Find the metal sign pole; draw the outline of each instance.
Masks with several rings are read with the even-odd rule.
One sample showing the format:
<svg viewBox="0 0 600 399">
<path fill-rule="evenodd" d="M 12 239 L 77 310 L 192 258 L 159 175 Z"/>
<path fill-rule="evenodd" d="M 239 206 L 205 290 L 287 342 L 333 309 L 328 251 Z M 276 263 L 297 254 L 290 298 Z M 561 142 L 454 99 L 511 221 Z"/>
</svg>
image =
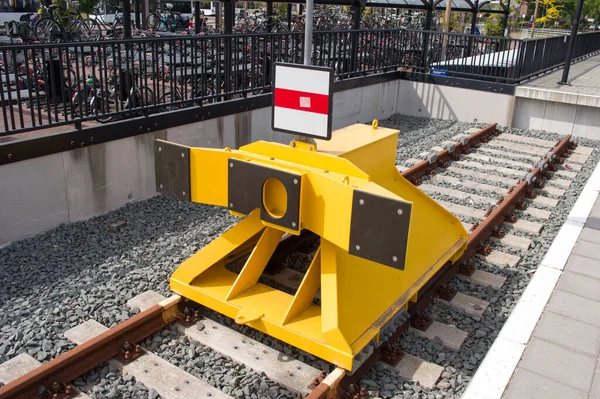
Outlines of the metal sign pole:
<svg viewBox="0 0 600 399">
<path fill-rule="evenodd" d="M 311 65 L 312 44 L 313 22 L 313 14 L 314 4 L 313 0 L 306 0 L 305 21 L 305 26 L 304 49 L 304 65 Z"/>
</svg>

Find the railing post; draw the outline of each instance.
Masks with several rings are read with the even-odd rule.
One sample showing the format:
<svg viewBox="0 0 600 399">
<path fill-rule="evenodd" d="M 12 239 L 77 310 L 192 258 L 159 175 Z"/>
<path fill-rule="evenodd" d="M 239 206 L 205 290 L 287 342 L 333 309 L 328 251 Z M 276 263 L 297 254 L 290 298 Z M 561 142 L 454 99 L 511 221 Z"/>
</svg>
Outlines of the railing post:
<svg viewBox="0 0 600 399">
<path fill-rule="evenodd" d="M 130 39 L 131 37 L 132 30 L 131 21 L 131 5 L 130 0 L 123 0 L 123 20 L 124 38 L 126 39 Z"/>
<path fill-rule="evenodd" d="M 199 34 L 201 30 L 201 26 L 200 19 L 201 19 L 200 12 L 200 1 L 197 0 L 193 2 L 194 8 L 194 30 L 196 34 Z"/>
<path fill-rule="evenodd" d="M 475 35 L 475 31 L 477 24 L 477 17 L 479 6 L 479 0 L 475 0 L 474 5 L 473 11 L 472 15 L 471 28 L 470 34 L 474 36 Z M 468 42 L 467 55 L 468 56 L 472 56 L 473 52 L 473 37 L 470 37 Z"/>
<path fill-rule="evenodd" d="M 357 6 L 352 6 L 352 26 L 351 41 L 352 39 L 351 47 L 351 51 L 350 70 L 352 73 L 357 72 L 358 40 L 359 30 L 360 29 L 361 11 L 362 11 L 360 5 L 355 5 Z"/>
<path fill-rule="evenodd" d="M 433 15 L 433 6 L 434 0 L 429 0 L 428 5 L 425 24 L 425 28 L 423 34 L 423 38 L 422 45 L 423 43 L 422 56 L 422 65 L 423 70 L 426 70 L 428 66 L 427 60 L 428 56 L 428 52 L 429 32 L 431 28 L 431 24 Z"/>
<path fill-rule="evenodd" d="M 137 29 L 140 29 L 141 25 L 140 16 L 141 18 L 140 1 L 141 0 L 135 0 L 134 6 L 135 20 L 135 25 Z"/>
<path fill-rule="evenodd" d="M 225 90 L 226 94 L 230 94 L 232 87 L 231 88 L 232 79 L 231 75 L 232 67 L 232 38 L 229 36 L 225 38 L 225 78 Z M 224 33 L 227 35 L 231 35 L 233 30 L 234 10 L 234 2 L 231 0 L 224 2 Z M 228 96 L 225 97 L 228 99 Z"/>
<path fill-rule="evenodd" d="M 267 0 L 266 14 L 267 18 L 267 32 L 271 32 L 272 31 L 273 23 L 272 17 L 273 13 L 273 4 L 272 0 Z"/>
<path fill-rule="evenodd" d="M 292 30 L 291 29 L 292 13 L 292 5 L 293 4 L 289 3 L 287 5 L 287 23 L 288 31 Z"/>
<path fill-rule="evenodd" d="M 507 26 L 510 13 L 511 0 L 507 0 L 506 10 L 504 14 L 503 25 L 502 36 L 505 37 L 506 35 Z"/>
</svg>

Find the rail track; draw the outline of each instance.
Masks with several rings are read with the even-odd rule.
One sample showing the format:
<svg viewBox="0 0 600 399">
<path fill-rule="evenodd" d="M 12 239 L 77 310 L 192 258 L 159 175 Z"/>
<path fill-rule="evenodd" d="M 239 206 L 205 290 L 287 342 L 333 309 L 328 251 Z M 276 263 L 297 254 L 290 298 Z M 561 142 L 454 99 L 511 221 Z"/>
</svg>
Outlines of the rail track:
<svg viewBox="0 0 600 399">
<path fill-rule="evenodd" d="M 79 346 L 38 367 L 32 361 L 22 370 L 27 372 L 0 388 L 0 398 L 66 398 L 78 394 L 70 382 L 105 361 L 110 361 L 164 397 L 231 397 L 202 380 L 180 369 L 140 346 L 144 339 L 173 323 L 179 323 L 179 331 L 187 337 L 259 372 L 264 372 L 268 378 L 295 393 L 312 399 L 333 397 L 350 398 L 367 398 L 367 389 L 359 387 L 358 382 L 375 363 L 382 362 L 389 368 L 394 368 L 405 380 L 403 362 L 415 362 L 414 358 L 404 354 L 395 342 L 408 329 L 423 337 L 441 339 L 445 346 L 457 351 L 468 333 L 433 320 L 423 310 L 433 301 L 441 301 L 458 310 L 470 315 L 482 315 L 489 303 L 454 290 L 448 283 L 457 276 L 472 283 L 499 288 L 505 283 L 505 277 L 476 268 L 472 260 L 478 258 L 499 268 L 516 267 L 521 259 L 515 253 L 527 251 L 532 244 L 532 237 L 540 233 L 556 205 L 594 149 L 576 147 L 569 136 L 557 142 L 499 133 L 495 123 L 479 130 L 466 132 L 397 167 L 404 177 L 438 200 L 440 204 L 460 219 L 470 233 L 466 252 L 458 262 L 446 265 L 420 290 L 417 302 L 411 303 L 404 323 L 351 375 L 339 368 L 327 374 L 210 319 L 202 319 L 200 309 L 184 298 L 176 296 L 166 299 L 157 294 L 146 293 L 137 298 L 136 306 L 143 310 L 139 314 L 113 328 L 109 329 L 91 320 L 67 332 L 65 336 Z M 290 236 L 281 241 L 263 279 L 293 291 L 302 282 L 302 266 L 293 266 L 285 260 L 302 249 L 302 257 L 309 263 L 311 258 L 310 243 L 316 237 L 307 232 L 297 236 Z M 502 248 L 513 248 L 509 253 Z M 522 231 L 526 236 L 514 234 Z"/>
</svg>

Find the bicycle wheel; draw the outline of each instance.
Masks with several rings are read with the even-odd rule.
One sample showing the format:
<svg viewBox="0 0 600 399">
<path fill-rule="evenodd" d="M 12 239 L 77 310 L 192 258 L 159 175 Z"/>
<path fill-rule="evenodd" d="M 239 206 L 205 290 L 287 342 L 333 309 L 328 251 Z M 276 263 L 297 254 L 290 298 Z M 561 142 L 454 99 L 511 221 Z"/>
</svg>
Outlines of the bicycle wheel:
<svg viewBox="0 0 600 399">
<path fill-rule="evenodd" d="M 101 35 L 100 30 L 98 23 L 95 20 L 87 18 L 89 19 L 83 19 L 78 22 L 76 30 L 76 34 L 80 41 L 98 41 Z"/>
<path fill-rule="evenodd" d="M 114 39 L 120 39 L 124 37 L 124 29 L 122 21 L 118 20 L 115 20 L 112 27 L 112 35 Z"/>
<path fill-rule="evenodd" d="M 90 101 L 90 107 L 93 113 L 97 116 L 96 120 L 101 123 L 107 123 L 115 120 L 116 116 L 105 116 L 103 115 L 115 110 L 111 104 L 114 104 L 115 93 L 114 88 L 108 96 L 105 92 L 99 90 L 92 98 Z"/>
<path fill-rule="evenodd" d="M 160 15 L 156 13 L 151 13 L 153 14 L 149 14 L 146 20 L 146 25 L 148 29 L 150 29 L 157 30 L 159 27 L 161 19 Z"/>
<path fill-rule="evenodd" d="M 60 26 L 54 19 L 46 17 L 39 20 L 36 24 L 34 30 L 35 36 L 40 43 L 45 43 L 60 42 L 60 38 L 62 30 Z"/>
</svg>

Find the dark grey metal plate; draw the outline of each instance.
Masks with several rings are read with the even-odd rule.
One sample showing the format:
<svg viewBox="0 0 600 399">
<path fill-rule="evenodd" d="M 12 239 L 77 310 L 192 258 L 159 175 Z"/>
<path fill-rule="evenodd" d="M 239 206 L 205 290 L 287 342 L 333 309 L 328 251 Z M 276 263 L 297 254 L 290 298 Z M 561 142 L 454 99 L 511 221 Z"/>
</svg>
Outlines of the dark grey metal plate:
<svg viewBox="0 0 600 399">
<path fill-rule="evenodd" d="M 155 140 L 155 168 L 156 188 L 158 192 L 173 196 L 183 201 L 190 201 L 190 148 L 186 146 L 160 140 Z"/>
<path fill-rule="evenodd" d="M 356 256 L 401 270 L 404 270 L 412 207 L 411 203 L 391 199 L 354 189 L 352 204 L 352 214 L 349 247 L 349 253 Z"/>
<path fill-rule="evenodd" d="M 228 162 L 228 195 L 229 209 L 237 213 L 247 214 L 258 208 L 261 220 L 292 230 L 299 230 L 300 226 L 299 222 L 301 174 L 290 173 L 241 160 L 230 158 Z M 270 178 L 278 179 L 283 185 L 287 192 L 287 209 L 285 214 L 280 218 L 273 217 L 265 210 L 262 199 L 263 185 Z"/>
</svg>

